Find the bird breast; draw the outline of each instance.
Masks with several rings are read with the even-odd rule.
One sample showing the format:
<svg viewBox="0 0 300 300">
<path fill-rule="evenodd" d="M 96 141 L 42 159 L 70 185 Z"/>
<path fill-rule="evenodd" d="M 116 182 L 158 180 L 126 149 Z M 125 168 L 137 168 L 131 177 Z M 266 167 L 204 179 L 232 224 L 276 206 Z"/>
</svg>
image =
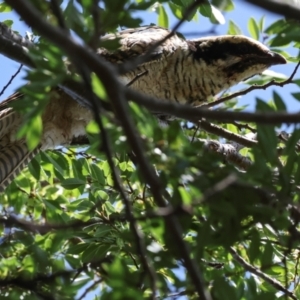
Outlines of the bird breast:
<svg viewBox="0 0 300 300">
<path fill-rule="evenodd" d="M 133 71 L 124 75 L 122 78 L 126 85 L 133 81 L 130 87 L 141 92 L 160 99 L 186 104 L 188 103 L 195 106 L 207 101 L 208 97 L 215 95 L 223 89 L 225 83 L 221 81 L 217 67 L 213 65 L 209 66 L 202 60 L 197 61 L 190 55 L 188 51 L 182 51 L 182 49 L 178 49 L 167 57 L 161 57 L 159 61 L 151 62 L 141 65 Z"/>
<path fill-rule="evenodd" d="M 41 150 L 52 149 L 58 146 L 69 145 L 72 139 L 81 136 L 86 135 L 85 127 L 93 118 L 93 113 L 88 109 L 80 105 L 70 96 L 61 90 L 60 89 L 56 89 L 50 92 L 53 94 L 48 104 L 42 117 L 43 123 L 43 133 L 41 143 Z"/>
</svg>

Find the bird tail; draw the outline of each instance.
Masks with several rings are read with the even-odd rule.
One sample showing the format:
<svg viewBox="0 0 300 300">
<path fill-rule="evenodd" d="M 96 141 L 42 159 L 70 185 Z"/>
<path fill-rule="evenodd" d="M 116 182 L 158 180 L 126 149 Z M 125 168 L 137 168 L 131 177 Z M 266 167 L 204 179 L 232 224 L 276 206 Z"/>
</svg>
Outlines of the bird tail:
<svg viewBox="0 0 300 300">
<path fill-rule="evenodd" d="M 0 147 L 0 192 L 3 192 L 12 181 L 32 159 L 36 155 L 39 153 L 40 149 L 36 148 L 30 152 L 25 142 L 17 141 L 8 145 L 3 148 Z"/>
</svg>

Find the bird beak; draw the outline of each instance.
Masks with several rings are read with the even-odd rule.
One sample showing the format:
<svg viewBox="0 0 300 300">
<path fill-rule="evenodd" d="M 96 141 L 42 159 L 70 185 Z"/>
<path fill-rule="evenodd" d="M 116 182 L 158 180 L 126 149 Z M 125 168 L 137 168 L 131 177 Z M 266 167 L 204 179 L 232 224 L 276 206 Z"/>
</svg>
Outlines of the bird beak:
<svg viewBox="0 0 300 300">
<path fill-rule="evenodd" d="M 268 62 L 271 64 L 269 65 L 285 64 L 287 63 L 286 59 L 281 55 L 275 52 L 269 51 L 268 54 Z"/>
</svg>

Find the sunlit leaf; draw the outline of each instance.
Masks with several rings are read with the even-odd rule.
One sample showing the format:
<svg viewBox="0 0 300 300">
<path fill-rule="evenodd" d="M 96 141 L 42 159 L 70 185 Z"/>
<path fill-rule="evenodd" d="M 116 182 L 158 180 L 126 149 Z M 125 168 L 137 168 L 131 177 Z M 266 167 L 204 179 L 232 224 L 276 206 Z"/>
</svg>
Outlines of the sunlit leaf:
<svg viewBox="0 0 300 300">
<path fill-rule="evenodd" d="M 259 40 L 259 27 L 254 18 L 250 18 L 248 22 L 248 30 L 250 34 L 255 40 Z"/>
</svg>

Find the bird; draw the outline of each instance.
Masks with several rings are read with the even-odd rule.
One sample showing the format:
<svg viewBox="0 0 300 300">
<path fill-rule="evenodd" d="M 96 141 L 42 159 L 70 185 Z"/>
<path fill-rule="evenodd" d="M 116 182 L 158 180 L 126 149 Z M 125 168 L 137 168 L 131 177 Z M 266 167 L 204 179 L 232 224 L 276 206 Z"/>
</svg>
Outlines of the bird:
<svg viewBox="0 0 300 300">
<path fill-rule="evenodd" d="M 271 66 L 286 63 L 285 58 L 254 39 L 241 35 L 229 35 L 205 37 L 186 41 L 182 36 L 175 33 L 156 48 L 152 50 L 148 59 L 132 71 L 120 76 L 125 85 L 132 82 L 134 78 L 139 77 L 129 87 L 159 99 L 198 106 L 204 103 L 217 94 L 244 80 L 261 73 Z M 103 41 L 119 39 L 120 46 L 118 50 L 112 52 L 105 49 L 99 49 L 98 54 L 113 64 L 120 64 L 138 56 L 142 57 L 158 42 L 170 34 L 170 30 L 157 26 L 146 26 L 140 28 L 124 30 L 115 35 L 111 34 L 104 37 Z"/>
<path fill-rule="evenodd" d="M 115 34 L 108 34 L 102 37 L 97 54 L 106 61 L 116 66 L 129 62 L 133 59 L 140 59 L 140 63 L 133 69 L 119 75 L 121 82 L 131 88 L 142 93 L 162 100 L 197 106 L 201 105 L 217 94 L 244 80 L 260 73 L 274 65 L 287 63 L 285 58 L 254 39 L 240 35 L 230 35 L 203 37 L 197 39 L 187 40 L 181 35 L 159 26 L 151 25 L 137 28 L 131 28 L 123 30 Z M 91 110 L 78 104 L 70 94 L 58 87 L 53 87 L 50 93 L 50 99 L 42 115 L 43 132 L 39 145 L 34 149 L 29 149 L 24 138 L 19 139 L 15 137 L 23 121 L 22 114 L 11 107 L 11 103 L 24 97 L 23 93 L 17 92 L 0 103 L 0 192 L 4 191 L 11 182 L 30 161 L 36 155 L 40 152 L 60 146 L 68 146 L 74 137 L 85 136 L 85 127 L 94 118 Z M 118 46 L 116 50 L 109 50 L 100 46 L 107 42 L 118 41 Z M 158 44 L 163 39 L 165 40 Z"/>
</svg>

